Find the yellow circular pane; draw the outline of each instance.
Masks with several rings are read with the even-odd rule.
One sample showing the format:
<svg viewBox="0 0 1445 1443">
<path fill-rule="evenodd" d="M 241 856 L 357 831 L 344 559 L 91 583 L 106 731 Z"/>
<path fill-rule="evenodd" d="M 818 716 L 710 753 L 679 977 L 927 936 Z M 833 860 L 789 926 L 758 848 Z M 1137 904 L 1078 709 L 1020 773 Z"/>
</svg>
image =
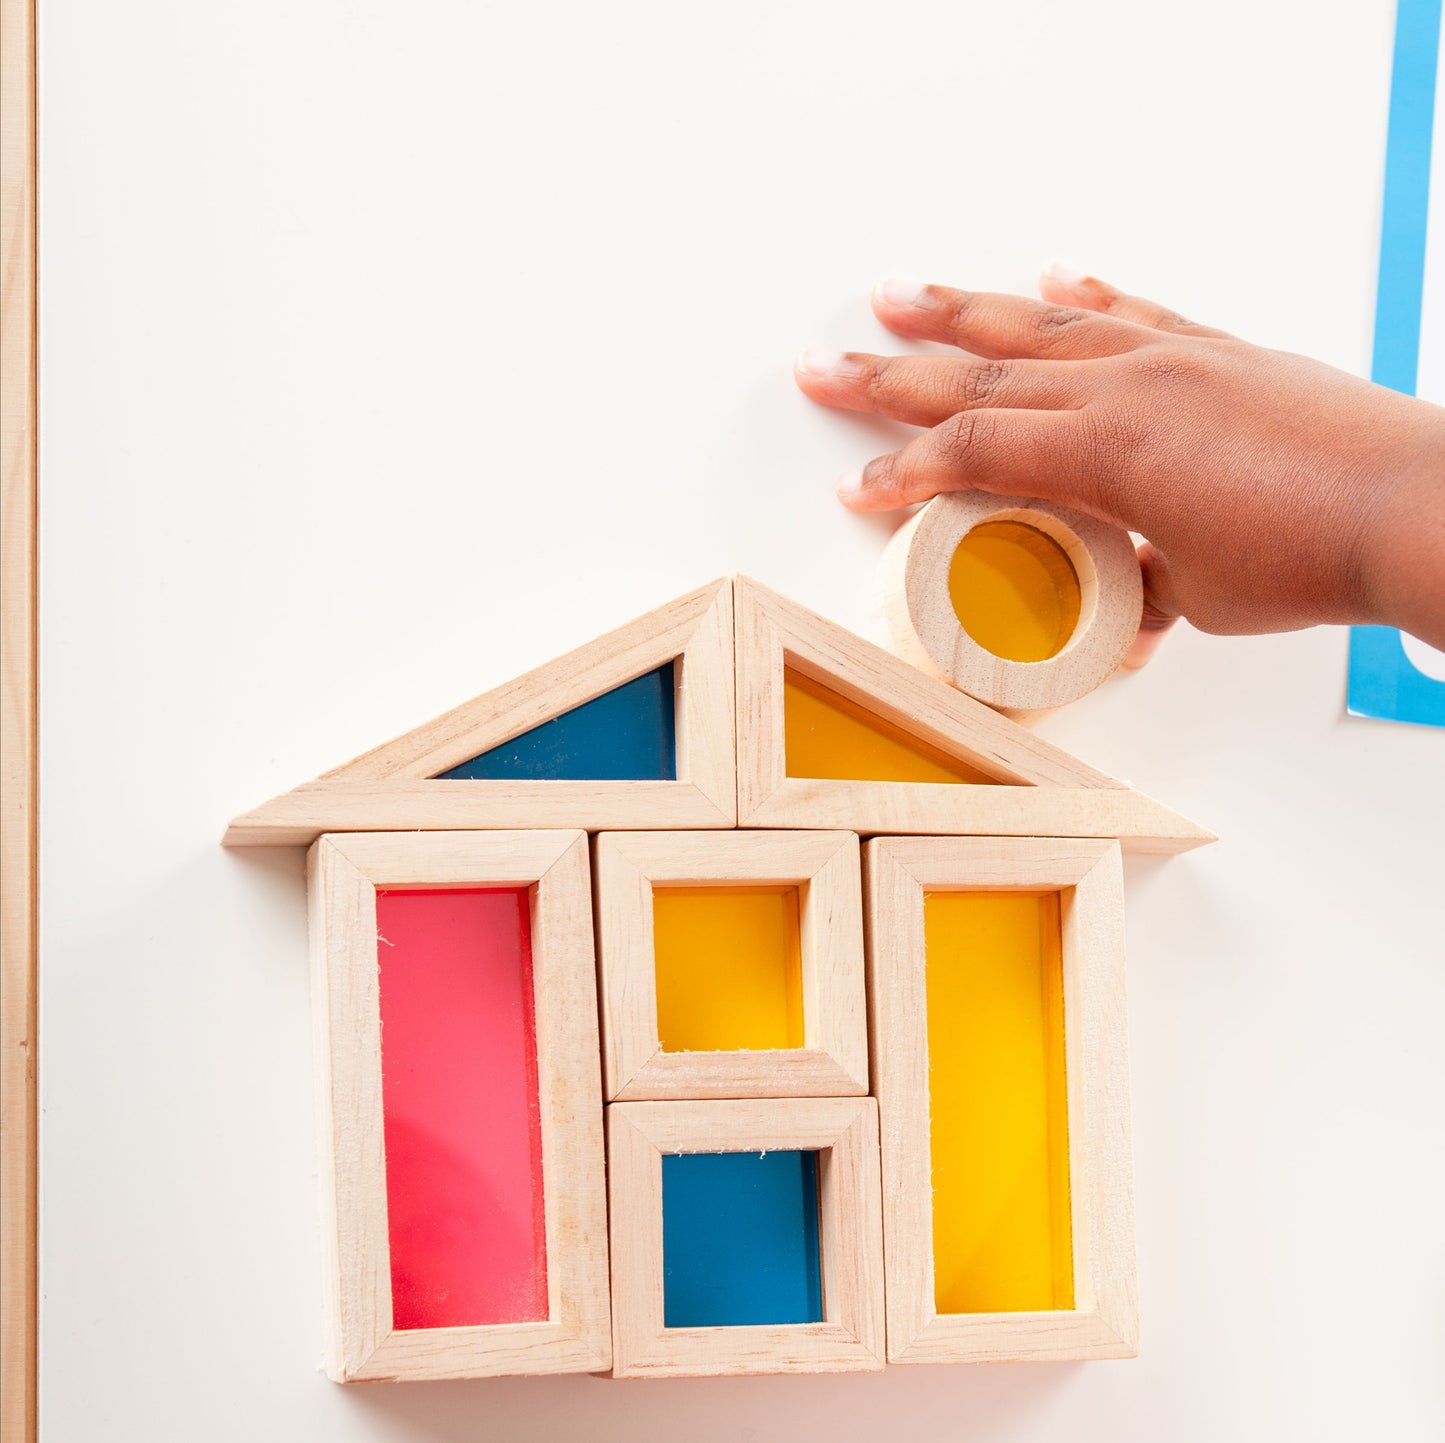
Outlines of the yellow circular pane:
<svg viewBox="0 0 1445 1443">
<path fill-rule="evenodd" d="M 976 643 L 998 657 L 1015 662 L 1041 662 L 1058 654 L 1068 643 L 1080 619 L 1081 595 L 1077 574 L 1064 548 L 1042 531 L 1016 520 L 986 521 L 966 532 L 955 553 L 949 570 L 949 589 L 954 610 L 962 627 Z"/>
</svg>

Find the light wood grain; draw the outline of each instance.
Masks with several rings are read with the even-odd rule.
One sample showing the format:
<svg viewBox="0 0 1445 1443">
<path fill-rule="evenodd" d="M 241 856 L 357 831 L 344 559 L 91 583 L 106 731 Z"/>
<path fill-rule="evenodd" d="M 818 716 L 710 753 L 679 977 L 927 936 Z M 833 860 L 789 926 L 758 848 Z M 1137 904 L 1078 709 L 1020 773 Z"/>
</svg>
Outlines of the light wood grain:
<svg viewBox="0 0 1445 1443">
<path fill-rule="evenodd" d="M 324 1270 L 328 1299 L 326 1359 L 328 1375 L 341 1382 L 356 1376 L 391 1329 L 391 1299 L 383 1124 L 381 1043 L 374 883 L 328 839 L 321 839 L 307 856 L 314 1048 L 318 1093 L 318 1143 Z"/>
<path fill-rule="evenodd" d="M 595 839 L 597 928 L 603 1027 L 604 1089 L 608 1100 L 776 1097 L 865 1094 L 868 1076 L 859 843 L 853 832 L 731 831 L 694 833 L 603 833 Z M 719 886 L 798 885 L 805 1047 L 762 1051 L 663 1052 L 659 1040 L 653 925 L 653 887 L 715 884 Z"/>
<path fill-rule="evenodd" d="M 451 711 L 233 820 L 223 839 L 228 846 L 308 844 L 323 831 L 476 828 L 577 827 L 588 829 L 644 827 L 727 827 L 736 821 L 732 582 L 728 578 L 707 585 Z M 433 780 L 438 774 L 675 659 L 679 660 L 676 708 L 676 781 Z"/>
<path fill-rule="evenodd" d="M 739 824 L 747 827 L 848 828 L 861 832 L 1115 838 L 1132 851 L 1179 852 L 1215 839 L 1213 833 L 1030 733 L 1019 724 L 745 577 L 735 579 Z M 999 778 L 1003 786 L 794 778 L 787 775 L 784 726 L 784 667 L 796 669 L 959 761 Z"/>
<path fill-rule="evenodd" d="M 1091 692 L 1117 669 L 1137 633 L 1142 610 L 1142 580 L 1135 550 L 1127 532 L 1048 501 L 958 491 L 933 499 L 891 537 L 880 567 L 880 590 L 888 633 L 900 658 L 1021 722 L 1029 720 Z M 1080 615 L 1072 638 L 1056 656 L 1043 661 L 1019 662 L 997 656 L 974 641 L 960 623 L 950 595 L 949 572 L 959 544 L 972 528 L 987 521 L 1011 521 L 1030 525 L 1059 543 L 1073 565 L 1080 587 Z"/>
<path fill-rule="evenodd" d="M 1216 835 L 1146 795 L 1133 790 L 839 781 L 786 778 L 771 797 L 748 816 L 750 827 L 843 826 L 847 820 L 861 835 L 916 833 L 997 837 L 1074 836 L 1116 840 L 1130 852 L 1174 854 L 1217 840 Z"/>
<path fill-rule="evenodd" d="M 877 1110 L 872 1098 L 797 1098 L 776 1100 L 616 1103 L 607 1108 L 609 1187 L 612 1225 L 614 1377 L 667 1377 L 877 1370 L 883 1368 L 883 1265 L 879 1195 Z M 825 1321 L 808 1324 L 670 1328 L 664 1326 L 661 1160 L 664 1153 L 794 1150 L 819 1151 L 820 1203 L 819 1228 Z"/>
<path fill-rule="evenodd" d="M 0 914 L 0 1068 L 0 1433 L 8 1443 L 35 1439 L 37 1423 L 37 1046 L 37 788 L 36 321 L 35 10 L 33 0 L 4 0 L 0 5 L 0 249 L 4 259 L 0 284 L 0 814 L 0 892 L 4 899 Z"/>
<path fill-rule="evenodd" d="M 478 885 L 502 887 L 529 886 L 546 876 L 571 850 L 576 833 L 553 830 L 482 832 L 439 832 L 422 838 L 410 833 L 370 833 L 329 835 L 329 849 L 345 858 L 376 885 L 405 886 L 422 884 L 463 886 Z"/>
<path fill-rule="evenodd" d="M 356 782 L 340 780 L 310 782 L 231 822 L 222 840 L 226 846 L 307 845 L 323 832 L 476 829 L 576 828 L 590 831 L 633 828 L 724 828 L 733 825 L 735 813 L 689 782 L 524 780 L 505 782 L 450 780 Z"/>
<path fill-rule="evenodd" d="M 614 1100 L 623 1101 L 665 1099 L 734 1099 L 864 1095 L 867 1087 L 851 1069 L 843 1066 L 831 1052 L 820 1048 L 805 1047 L 796 1049 L 701 1052 L 666 1052 L 659 1049 L 643 1060 L 629 1079 L 619 1087 Z"/>
<path fill-rule="evenodd" d="M 604 1169 L 589 869 L 584 832 L 517 832 L 321 837 L 309 857 L 327 1284 L 330 1305 L 327 1370 L 338 1381 L 479 1377 L 506 1374 L 606 1370 L 611 1359 Z M 385 1180 L 375 894 L 379 886 L 425 884 L 531 887 L 531 929 L 550 1317 L 541 1323 L 398 1331 L 392 1328 Z"/>
<path fill-rule="evenodd" d="M 909 837 L 876 839 L 865 848 L 874 1092 L 880 1107 L 889 1361 L 899 1363 L 1048 1360 L 1134 1356 L 1138 1334 L 1135 1274 L 1120 849 L 1115 843 L 1078 840 Z M 1072 1310 L 966 1315 L 937 1313 L 934 1294 L 924 898 L 927 891 L 1060 890 L 1062 897 L 1065 1043 L 1075 1300 Z"/>
</svg>

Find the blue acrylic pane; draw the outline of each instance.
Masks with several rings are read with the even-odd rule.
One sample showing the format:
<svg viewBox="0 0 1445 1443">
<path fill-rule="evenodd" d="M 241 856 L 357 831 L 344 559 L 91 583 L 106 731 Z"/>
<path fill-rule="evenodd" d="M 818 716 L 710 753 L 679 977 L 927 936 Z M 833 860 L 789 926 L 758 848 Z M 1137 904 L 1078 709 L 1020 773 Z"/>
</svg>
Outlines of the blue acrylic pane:
<svg viewBox="0 0 1445 1443">
<path fill-rule="evenodd" d="M 439 775 L 439 779 L 676 780 L 674 693 L 674 663 L 670 663 L 601 695 Z"/>
<path fill-rule="evenodd" d="M 779 1152 L 666 1155 L 662 1158 L 664 1282 L 664 1320 L 667 1327 L 711 1326 L 817 1322 L 823 1319 L 818 1230 L 818 1193 L 816 1153 L 783 1150 Z"/>
</svg>

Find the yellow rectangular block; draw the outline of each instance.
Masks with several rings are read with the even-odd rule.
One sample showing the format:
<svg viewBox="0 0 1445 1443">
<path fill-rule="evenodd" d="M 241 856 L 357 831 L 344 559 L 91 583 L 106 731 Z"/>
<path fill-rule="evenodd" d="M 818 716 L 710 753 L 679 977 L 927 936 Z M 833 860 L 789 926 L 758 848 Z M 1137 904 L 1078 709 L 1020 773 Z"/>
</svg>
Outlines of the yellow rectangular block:
<svg viewBox="0 0 1445 1443">
<path fill-rule="evenodd" d="M 927 892 L 924 900 L 935 1292 L 935 1306 L 939 1314 L 1070 1309 L 1074 1306 L 1059 896 L 1057 892 Z"/>
<path fill-rule="evenodd" d="M 655 887 L 652 897 L 659 1039 L 665 1052 L 791 1049 L 804 1047 L 804 1030 L 798 888 L 794 886 L 753 888 Z"/>
</svg>

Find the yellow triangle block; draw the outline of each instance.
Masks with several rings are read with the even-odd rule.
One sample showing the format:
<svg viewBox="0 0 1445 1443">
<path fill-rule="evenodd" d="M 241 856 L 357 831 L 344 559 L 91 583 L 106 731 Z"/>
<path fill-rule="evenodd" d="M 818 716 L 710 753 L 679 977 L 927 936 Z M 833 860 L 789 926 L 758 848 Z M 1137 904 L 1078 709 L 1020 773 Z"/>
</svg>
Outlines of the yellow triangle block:
<svg viewBox="0 0 1445 1443">
<path fill-rule="evenodd" d="M 1115 838 L 1130 851 L 1177 852 L 1211 841 L 1215 835 L 1118 780 L 1106 775 L 978 701 L 748 578 L 734 581 L 739 827 L 836 828 L 867 834 L 958 835 Z"/>
</svg>

